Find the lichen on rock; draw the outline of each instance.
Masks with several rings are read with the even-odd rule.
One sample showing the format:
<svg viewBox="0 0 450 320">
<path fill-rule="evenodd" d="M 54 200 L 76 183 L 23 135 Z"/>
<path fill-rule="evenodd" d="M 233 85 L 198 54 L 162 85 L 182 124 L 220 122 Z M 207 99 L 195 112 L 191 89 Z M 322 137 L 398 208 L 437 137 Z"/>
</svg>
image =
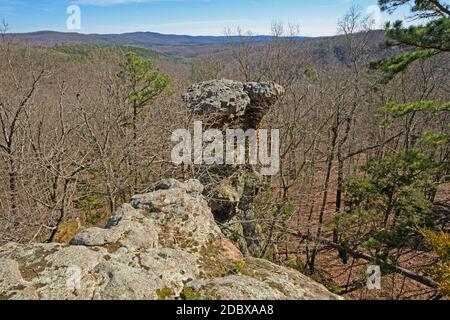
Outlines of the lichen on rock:
<svg viewBox="0 0 450 320">
<path fill-rule="evenodd" d="M 69 245 L 53 244 L 38 244 L 22 245 L 11 243 L 0 247 L 0 299 L 77 299 L 81 300 L 146 299 L 184 299 L 197 297 L 203 299 L 339 299 L 322 286 L 293 270 L 277 266 L 262 260 L 245 259 L 241 253 L 221 232 L 205 199 L 201 194 L 203 187 L 197 180 L 191 180 L 184 183 L 174 180 L 166 180 L 156 185 L 155 191 L 134 197 L 132 204 L 125 204 L 110 219 L 104 229 L 96 228 L 85 229 L 73 238 Z"/>
<path fill-rule="evenodd" d="M 252 82 L 244 83 L 231 80 L 224 79 L 207 81 L 192 85 L 182 97 L 188 109 L 196 114 L 205 118 L 209 118 L 209 123 L 213 126 L 221 129 L 225 126 L 232 126 L 246 129 L 255 128 L 269 110 L 269 109 L 285 92 L 284 88 L 274 82 Z"/>
<path fill-rule="evenodd" d="M 239 248 L 246 255 L 262 256 L 266 248 L 261 225 L 257 221 L 263 218 L 255 207 L 254 202 L 260 191 L 265 187 L 261 176 L 251 165 L 203 165 L 198 167 L 197 173 L 195 177 L 205 185 L 204 194 L 207 198 L 216 220 L 221 224 L 222 230 Z M 223 79 L 202 82 L 192 85 L 183 96 L 187 109 L 191 111 L 195 117 L 204 122 L 210 127 L 215 128 L 225 133 L 227 129 L 258 130 L 264 117 L 276 103 L 285 94 L 285 89 L 274 81 L 262 82 L 249 82 L 245 83 Z"/>
</svg>

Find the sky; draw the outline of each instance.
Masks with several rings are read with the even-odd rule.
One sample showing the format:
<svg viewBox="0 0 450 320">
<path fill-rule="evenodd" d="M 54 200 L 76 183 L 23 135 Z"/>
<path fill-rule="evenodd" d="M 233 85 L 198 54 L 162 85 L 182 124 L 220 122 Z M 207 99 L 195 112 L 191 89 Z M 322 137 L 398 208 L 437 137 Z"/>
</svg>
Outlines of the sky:
<svg viewBox="0 0 450 320">
<path fill-rule="evenodd" d="M 397 12 L 393 17 L 384 13 L 380 16 L 377 12 L 377 0 L 0 0 L 0 19 L 6 20 L 10 32 L 29 32 L 46 30 L 87 33 L 121 33 L 141 31 L 148 31 L 169 34 L 198 35 L 223 35 L 226 28 L 248 30 L 256 34 L 269 34 L 273 21 L 299 25 L 302 36 L 322 36 L 335 35 L 337 31 L 337 22 L 351 6 L 357 6 L 365 13 L 372 13 L 380 27 L 387 21 L 405 17 L 406 12 Z M 75 11 L 67 9 L 74 5 L 78 7 L 80 14 Z"/>
</svg>

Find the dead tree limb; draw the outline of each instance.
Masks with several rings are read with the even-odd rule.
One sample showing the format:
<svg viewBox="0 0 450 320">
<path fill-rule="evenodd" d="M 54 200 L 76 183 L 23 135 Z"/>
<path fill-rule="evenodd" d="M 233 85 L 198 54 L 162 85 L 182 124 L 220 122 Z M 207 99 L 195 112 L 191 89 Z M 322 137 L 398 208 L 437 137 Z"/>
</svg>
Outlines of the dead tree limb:
<svg viewBox="0 0 450 320">
<path fill-rule="evenodd" d="M 344 251 L 352 257 L 372 262 L 374 258 L 367 254 L 347 248 L 330 240 L 323 238 L 314 239 L 311 237 L 306 237 L 295 232 L 290 232 L 290 234 L 301 238 L 307 238 L 311 241 L 317 241 L 317 242 L 337 250 Z M 406 269 L 399 266 L 393 265 L 388 265 L 393 271 L 406 277 L 433 289 L 437 289 L 441 286 L 438 283 L 426 277 L 420 275 L 412 271 Z"/>
</svg>

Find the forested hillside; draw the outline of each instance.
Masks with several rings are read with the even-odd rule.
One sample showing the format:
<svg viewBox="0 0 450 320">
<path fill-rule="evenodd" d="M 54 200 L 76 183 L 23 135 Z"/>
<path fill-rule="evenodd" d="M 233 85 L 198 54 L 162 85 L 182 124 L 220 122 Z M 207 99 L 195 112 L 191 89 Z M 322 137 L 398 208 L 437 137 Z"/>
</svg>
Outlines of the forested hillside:
<svg viewBox="0 0 450 320">
<path fill-rule="evenodd" d="M 72 44 L 14 41 L 5 26 L 0 48 L 0 243 L 67 243 L 81 230 L 91 227 L 102 227 L 123 204 L 129 203 L 134 195 L 149 193 L 154 184 L 163 179 L 198 179 L 205 174 L 203 167 L 194 165 L 177 166 L 171 162 L 172 133 L 181 128 L 192 130 L 195 117 L 186 107 L 181 96 L 193 84 L 216 79 L 231 79 L 245 83 L 273 81 L 284 88 L 284 95 L 271 106 L 259 127 L 280 130 L 280 170 L 275 176 L 257 177 L 251 174 L 214 182 L 228 191 L 220 195 L 231 203 L 239 202 L 239 212 L 230 219 L 217 221 L 222 231 L 245 255 L 264 259 L 293 268 L 321 283 L 334 293 L 352 299 L 448 299 L 450 287 L 449 257 L 450 167 L 450 13 L 448 5 L 438 6 L 442 1 L 406 1 L 380 0 L 383 10 L 393 10 L 407 2 L 414 4 L 411 14 L 428 19 L 421 25 L 406 27 L 400 22 L 387 26 L 385 31 L 373 30 L 372 22 L 354 7 L 338 22 L 339 36 L 304 40 L 297 27 L 274 23 L 271 36 L 263 39 L 249 36 L 239 30 L 229 31 L 219 44 L 213 39 L 203 39 L 211 43 L 174 45 L 168 42 L 154 47 L 135 42 L 89 41 Z M 368 265 L 381 265 L 383 290 L 368 290 L 366 286 Z M 237 200 L 233 189 L 253 190 Z M 189 51 L 193 45 L 201 45 L 203 49 Z"/>
</svg>

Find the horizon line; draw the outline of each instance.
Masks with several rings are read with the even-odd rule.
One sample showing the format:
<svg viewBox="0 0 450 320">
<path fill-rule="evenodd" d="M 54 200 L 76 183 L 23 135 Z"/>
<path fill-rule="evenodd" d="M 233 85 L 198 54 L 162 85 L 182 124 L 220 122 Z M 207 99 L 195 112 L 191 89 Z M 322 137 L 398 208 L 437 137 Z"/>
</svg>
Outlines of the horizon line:
<svg viewBox="0 0 450 320">
<path fill-rule="evenodd" d="M 202 37 L 217 37 L 215 38 L 228 37 L 225 35 L 196 35 L 184 34 L 168 33 L 164 33 L 152 31 L 139 31 L 116 33 L 86 33 L 78 31 L 68 31 L 48 30 L 45 29 L 41 30 L 21 32 L 6 32 L 5 35 L 23 35 L 28 34 L 49 32 L 50 33 L 72 34 L 85 35 L 121 35 L 141 33 L 148 33 L 161 35 L 172 36 Z M 287 38 L 319 38 L 336 36 L 338 35 L 320 35 L 314 36 L 300 35 L 295 36 L 281 36 Z M 250 36 L 245 35 L 242 37 L 274 37 L 273 35 L 267 34 L 255 34 Z M 238 35 L 232 35 L 232 37 L 238 37 Z M 377 29 L 372 31 L 378 31 Z"/>
</svg>

